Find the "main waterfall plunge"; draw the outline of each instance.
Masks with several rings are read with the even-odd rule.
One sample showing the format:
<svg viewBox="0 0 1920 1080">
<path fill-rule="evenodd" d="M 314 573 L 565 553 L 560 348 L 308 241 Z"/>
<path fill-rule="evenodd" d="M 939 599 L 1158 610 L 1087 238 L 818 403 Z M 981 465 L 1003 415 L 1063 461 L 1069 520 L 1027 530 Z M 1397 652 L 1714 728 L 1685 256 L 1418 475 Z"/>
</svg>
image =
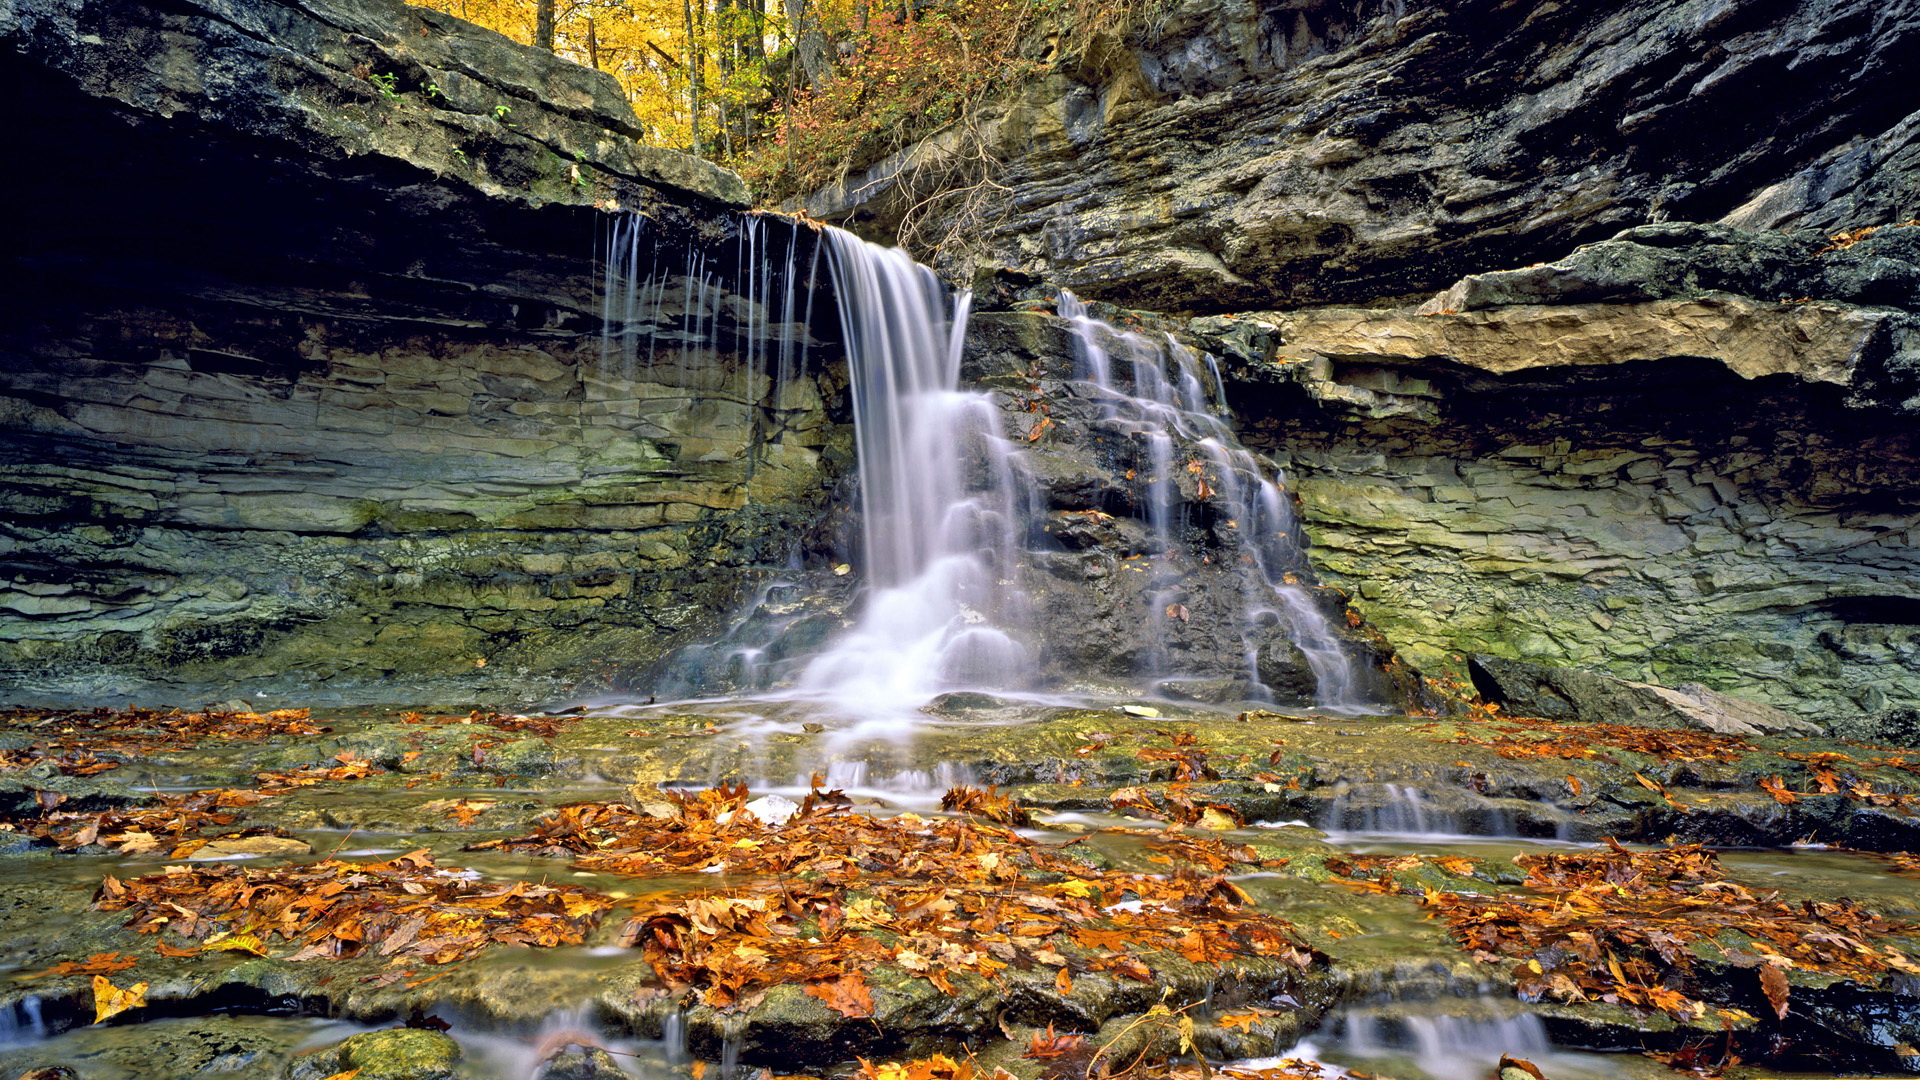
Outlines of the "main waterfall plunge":
<svg viewBox="0 0 1920 1080">
<path fill-rule="evenodd" d="M 1217 700 L 1283 701 L 1340 712 L 1370 705 L 1355 663 L 1311 584 L 1290 502 L 1274 470 L 1240 446 L 1227 421 L 1224 383 L 1215 359 L 1173 340 L 1126 333 L 1091 317 L 1071 293 L 1057 298 L 1072 341 L 1073 365 L 1050 397 L 1037 370 L 1012 373 L 1027 385 L 1024 413 L 1002 377 L 991 391 L 962 387 L 971 302 L 906 255 L 825 227 L 816 236 L 773 217 L 743 217 L 732 265 L 651 240 L 643 218 L 618 221 L 608 242 L 603 360 L 627 377 L 672 349 L 682 370 L 731 354 L 777 403 L 805 364 L 823 354 L 810 337 L 816 295 L 831 291 L 845 353 L 858 462 L 858 534 L 849 560 L 864 589 L 853 614 L 828 629 L 808 608 L 802 569 L 770 583 L 722 640 L 683 651 L 657 685 L 670 696 L 757 692 L 819 701 L 835 714 L 885 725 L 908 717 L 946 691 L 1038 692 L 1090 678 L 1175 694 L 1204 679 Z M 1084 571 L 1106 591 L 1073 595 L 1127 630 L 1091 663 L 1051 640 L 1039 607 L 1062 602 L 1061 561 L 1089 548 L 1088 527 L 1126 534 L 1106 547 L 1120 573 Z M 1079 444 L 1115 476 L 1096 502 L 1073 503 L 1036 473 L 1061 469 L 1037 464 L 1056 442 Z M 1009 417 L 1018 412 L 1031 427 L 1010 436 Z"/>
</svg>

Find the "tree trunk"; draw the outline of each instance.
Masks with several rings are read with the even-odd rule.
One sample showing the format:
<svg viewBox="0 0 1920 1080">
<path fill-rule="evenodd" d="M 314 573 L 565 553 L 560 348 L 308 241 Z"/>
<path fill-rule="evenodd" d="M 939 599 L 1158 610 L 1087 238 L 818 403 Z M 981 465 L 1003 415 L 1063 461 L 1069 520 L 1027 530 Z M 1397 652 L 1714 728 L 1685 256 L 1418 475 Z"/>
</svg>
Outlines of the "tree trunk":
<svg viewBox="0 0 1920 1080">
<path fill-rule="evenodd" d="M 701 77 L 700 70 L 704 59 L 699 46 L 693 9 L 693 0 L 683 0 L 683 5 L 687 50 L 687 65 L 689 85 L 689 112 L 691 139 L 691 153 L 698 157 L 701 151 L 700 137 Z"/>
<path fill-rule="evenodd" d="M 596 70 L 600 70 L 600 58 L 595 23 L 593 17 L 588 17 L 585 21 L 588 55 L 591 67 Z"/>
<path fill-rule="evenodd" d="M 533 45 L 550 53 L 554 51 L 555 23 L 555 14 L 556 0 L 537 0 L 536 9 L 536 23 Z"/>
<path fill-rule="evenodd" d="M 796 39 L 795 52 L 809 88 L 817 90 L 828 80 L 831 66 L 829 47 L 816 15 L 807 0 L 785 0 L 786 10 L 794 28 Z"/>
</svg>

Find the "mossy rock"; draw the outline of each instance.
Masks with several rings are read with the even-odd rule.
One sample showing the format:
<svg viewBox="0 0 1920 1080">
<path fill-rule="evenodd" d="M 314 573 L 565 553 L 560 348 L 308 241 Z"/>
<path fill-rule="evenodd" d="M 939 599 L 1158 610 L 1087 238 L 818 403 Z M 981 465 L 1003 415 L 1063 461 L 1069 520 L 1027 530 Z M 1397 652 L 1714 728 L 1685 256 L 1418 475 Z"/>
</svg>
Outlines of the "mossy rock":
<svg viewBox="0 0 1920 1080">
<path fill-rule="evenodd" d="M 289 1073 L 289 1080 L 318 1080 L 342 1072 L 358 1069 L 357 1080 L 454 1080 L 462 1054 L 459 1045 L 445 1034 L 427 1030 L 402 1028 L 366 1033 L 350 1037 L 332 1048 L 302 1060 Z"/>
</svg>

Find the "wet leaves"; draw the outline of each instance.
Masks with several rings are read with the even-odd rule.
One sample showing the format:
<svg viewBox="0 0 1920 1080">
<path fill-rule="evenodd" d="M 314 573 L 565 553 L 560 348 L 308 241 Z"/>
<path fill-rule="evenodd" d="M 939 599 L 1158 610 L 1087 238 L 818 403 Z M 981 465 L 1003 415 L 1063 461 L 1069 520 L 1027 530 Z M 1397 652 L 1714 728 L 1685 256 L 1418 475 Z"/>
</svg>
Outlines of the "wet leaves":
<svg viewBox="0 0 1920 1080">
<path fill-rule="evenodd" d="M 1745 1016 L 1732 1006 L 1720 981 L 1709 977 L 1713 967 L 1754 968 L 1768 1002 L 1781 1017 L 1788 1006 L 1787 971 L 1800 970 L 1872 984 L 1889 971 L 1920 975 L 1920 966 L 1888 938 L 1920 930 L 1916 924 L 1882 917 L 1842 898 L 1791 904 L 1725 879 L 1714 853 L 1694 844 L 1636 853 L 1615 844 L 1603 854 L 1525 855 L 1513 860 L 1528 871 L 1527 892 L 1493 895 L 1427 891 L 1422 901 L 1446 922 L 1455 939 L 1485 963 L 1509 958 L 1519 994 L 1525 999 L 1598 1000 L 1643 1013 L 1664 1012 L 1678 1019 L 1700 1019 L 1715 999 L 1722 1016 Z"/>
<path fill-rule="evenodd" d="M 163 854 L 171 858 L 188 858 L 210 843 L 268 836 L 285 836 L 281 831 L 256 828 L 225 832 L 212 838 L 201 835 L 205 829 L 230 827 L 242 819 L 236 809 L 259 802 L 260 794 L 213 789 L 183 795 L 155 794 L 153 805 L 96 812 L 50 812 L 32 820 L 10 823 L 15 831 L 54 843 L 63 851 L 73 851 L 93 844 L 125 855 Z"/>
<path fill-rule="evenodd" d="M 332 759 L 341 762 L 337 767 L 305 766 L 289 771 L 277 772 L 266 771 L 256 774 L 262 795 L 276 795 L 325 782 L 344 782 L 361 779 L 387 771 L 376 766 L 369 760 L 360 758 L 351 751 L 342 751 Z"/>
<path fill-rule="evenodd" d="M 95 899 L 96 909 L 130 912 L 130 928 L 153 935 L 165 930 L 208 949 L 270 954 L 276 940 L 294 948 L 285 961 L 373 955 L 444 965 L 495 944 L 578 945 L 614 900 L 575 886 L 482 882 L 474 872 L 436 867 L 427 852 L 419 851 L 383 862 L 324 861 L 307 865 L 264 868 L 174 866 L 164 873 L 120 881 L 108 875 Z"/>
<path fill-rule="evenodd" d="M 1283 921 L 1246 909 L 1246 896 L 1223 877 L 1185 864 L 1164 875 L 1117 873 L 1088 866 L 1067 846 L 1040 845 L 988 819 L 928 819 L 912 814 L 881 817 L 854 812 L 840 793 L 814 791 L 782 825 L 763 824 L 748 809 L 745 788 L 723 787 L 691 795 L 663 791 L 652 815 L 619 804 L 591 803 L 559 808 L 528 837 L 478 846 L 571 858 L 581 870 L 655 876 L 710 870 L 762 879 L 757 883 L 643 903 L 623 932 L 670 988 L 689 988 L 703 1004 L 730 1009 L 751 1006 L 772 986 L 792 982 L 847 1017 L 874 1010 L 864 974 L 877 965 L 893 965 L 950 993 L 961 976 L 991 979 L 1006 969 L 1044 972 L 1056 988 L 1089 971 L 1149 982 L 1153 974 L 1139 956 L 1162 952 L 1204 964 L 1265 957 L 1300 970 L 1319 961 Z M 957 808 L 977 804 L 982 793 L 955 790 L 946 800 Z"/>
<path fill-rule="evenodd" d="M 237 739 L 254 740 L 284 736 L 309 736 L 327 730 L 311 723 L 309 709 L 276 710 L 266 713 L 207 710 L 199 712 L 131 707 L 121 710 L 102 707 L 84 710 L 0 709 L 0 726 L 41 738 L 49 748 L 75 748 L 85 752 L 129 755 L 158 749 L 189 746 L 206 739 Z"/>
<path fill-rule="evenodd" d="M 1462 730 L 1448 741 L 1456 744 L 1490 746 L 1499 756 L 1510 759 L 1543 758 L 1610 760 L 1604 751 L 1609 749 L 1633 752 L 1668 762 L 1707 761 L 1733 763 L 1758 749 L 1744 738 L 1703 732 L 1652 728 L 1603 723 L 1564 723 L 1543 719 L 1529 719 L 1523 722 L 1495 723 L 1484 730 Z"/>
<path fill-rule="evenodd" d="M 80 975 L 107 975 L 132 968 L 138 962 L 132 957 L 124 956 L 117 952 L 97 953 L 81 961 L 65 961 L 41 971 L 15 976 L 22 979 L 31 979 Z"/>
<path fill-rule="evenodd" d="M 984 791 L 970 786 L 962 785 L 949 790 L 943 796 L 940 807 L 944 811 L 959 813 L 1010 826 L 1026 826 L 1032 824 L 1032 814 L 1010 797 L 999 794 L 995 785 L 991 785 Z"/>
</svg>

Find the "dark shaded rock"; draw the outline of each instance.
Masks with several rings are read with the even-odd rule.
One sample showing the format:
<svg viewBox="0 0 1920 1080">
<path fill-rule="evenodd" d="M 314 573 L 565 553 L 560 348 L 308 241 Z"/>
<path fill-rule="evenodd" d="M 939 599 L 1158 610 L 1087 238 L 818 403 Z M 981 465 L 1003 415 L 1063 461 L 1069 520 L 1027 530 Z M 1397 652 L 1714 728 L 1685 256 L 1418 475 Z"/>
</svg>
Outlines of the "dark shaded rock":
<svg viewBox="0 0 1920 1080">
<path fill-rule="evenodd" d="M 1084 295 L 1162 310 L 1224 311 L 1429 293 L 1479 266 L 1539 262 L 1632 225 L 1723 217 L 1752 228 L 1806 227 L 1824 232 L 1912 217 L 1920 91 L 1906 69 L 1920 26 L 1912 9 L 1857 0 L 1731 6 L 1714 0 L 1599 6 L 1456 0 L 1413 7 L 1395 2 L 1258 4 L 1187 0 L 1126 41 L 1064 35 L 1052 76 L 1012 92 L 964 130 L 953 129 L 811 198 L 811 212 L 890 234 L 907 207 L 926 197 L 940 158 L 978 135 L 1004 162 L 1005 196 L 967 210 L 981 224 L 951 256 L 1067 284 Z M 922 222 L 922 235 L 944 236 L 949 222 Z"/>
<path fill-rule="evenodd" d="M 1827 716 L 1824 721 L 1834 737 L 1875 745 L 1905 748 L 1920 748 L 1920 708 L 1907 707 L 1884 710 L 1875 714 L 1843 713 Z"/>
<path fill-rule="evenodd" d="M 1670 689 L 1572 669 L 1556 668 L 1486 655 L 1470 656 L 1468 669 L 1476 689 L 1487 702 L 1500 704 L 1508 715 L 1589 722 L 1600 722 L 1662 728 L 1695 729 L 1730 735 L 1824 735 L 1819 726 L 1771 707 L 1731 697 L 1694 684 Z"/>
<path fill-rule="evenodd" d="M 613 78 L 398 0 L 133 5 L 27 0 L 0 13 L 0 76 L 21 118 L 15 134 L 47 168 L 9 172 L 0 187 L 8 205 L 34 207 L 0 238 L 10 288 L 0 306 L 0 686 L 15 695 L 167 695 L 181 685 L 361 700 L 456 698 L 520 703 L 568 694 L 587 671 L 596 685 L 647 687 L 675 644 L 717 636 L 729 612 L 802 546 L 853 452 L 826 337 L 802 335 L 797 377 L 780 387 L 741 357 L 759 310 L 731 292 L 709 348 L 663 350 L 646 363 L 603 346 L 597 242 L 611 220 L 596 203 L 645 212 L 645 240 L 680 263 L 692 249 L 731 269 L 748 230 L 760 245 L 814 243 L 813 231 L 739 216 L 740 180 L 708 163 L 637 144 L 638 126 Z M 684 317 L 682 297 L 665 300 L 660 318 Z"/>
</svg>

